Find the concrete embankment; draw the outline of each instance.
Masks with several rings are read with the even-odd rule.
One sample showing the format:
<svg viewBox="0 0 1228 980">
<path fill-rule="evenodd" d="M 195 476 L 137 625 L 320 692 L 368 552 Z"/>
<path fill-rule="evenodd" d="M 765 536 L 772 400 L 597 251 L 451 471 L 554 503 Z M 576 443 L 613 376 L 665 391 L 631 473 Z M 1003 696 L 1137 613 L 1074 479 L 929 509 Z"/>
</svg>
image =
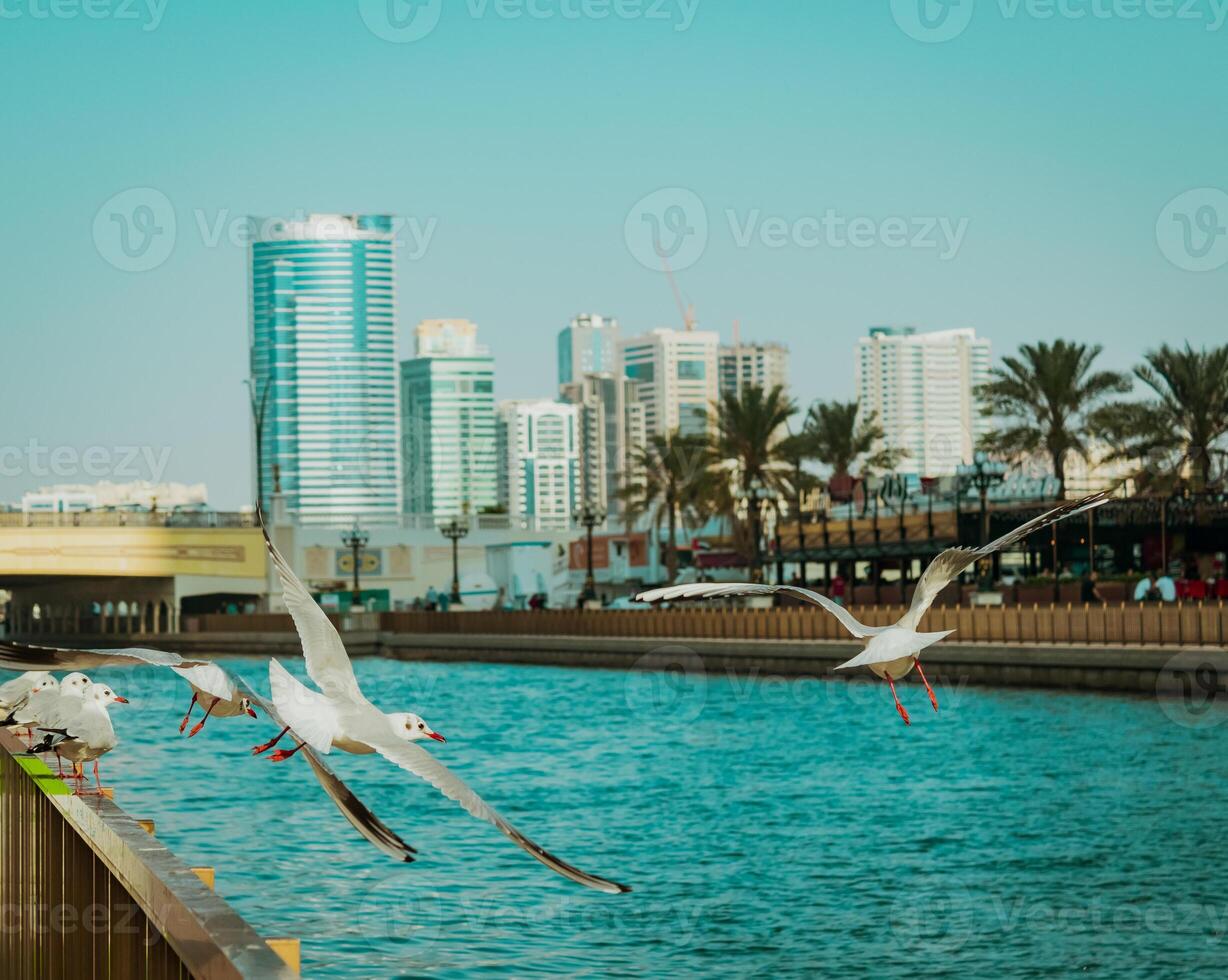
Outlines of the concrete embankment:
<svg viewBox="0 0 1228 980">
<path fill-rule="evenodd" d="M 345 643 L 352 656 L 380 656 L 409 661 L 490 662 L 572 667 L 683 671 L 697 673 L 795 677 L 830 675 L 834 666 L 858 652 L 860 645 L 852 642 L 820 641 L 574 636 L 513 636 L 474 634 L 416 634 L 366 631 L 344 633 Z M 924 662 L 929 679 L 949 685 L 975 684 L 1174 694 L 1207 698 L 1228 694 L 1228 650 L 1206 647 L 989 644 L 946 642 L 927 650 Z M 210 632 L 123 639 L 97 637 L 59 638 L 66 645 L 93 646 L 141 644 L 203 656 L 234 655 L 292 657 L 302 654 L 297 635 L 284 633 L 232 633 Z M 32 642 L 49 642 L 48 638 L 30 638 Z"/>
</svg>

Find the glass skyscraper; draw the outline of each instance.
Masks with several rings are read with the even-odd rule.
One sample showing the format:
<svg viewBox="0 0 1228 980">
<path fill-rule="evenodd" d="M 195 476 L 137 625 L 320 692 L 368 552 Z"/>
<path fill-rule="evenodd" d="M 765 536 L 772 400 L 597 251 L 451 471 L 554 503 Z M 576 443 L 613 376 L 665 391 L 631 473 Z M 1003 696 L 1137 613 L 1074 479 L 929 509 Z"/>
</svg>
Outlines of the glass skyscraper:
<svg viewBox="0 0 1228 980">
<path fill-rule="evenodd" d="M 318 214 L 301 219 L 260 219 L 251 248 L 250 368 L 253 402 L 261 422 L 257 445 L 257 491 L 266 509 L 275 487 L 285 495 L 288 508 L 303 524 L 347 526 L 356 519 L 365 524 L 396 523 L 400 509 L 400 474 L 395 341 L 393 222 L 391 216 Z"/>
<path fill-rule="evenodd" d="M 465 320 L 434 320 L 421 322 L 415 331 L 416 357 L 400 363 L 404 474 L 404 506 L 406 513 L 431 515 L 439 519 L 478 513 L 499 504 L 494 386 L 494 362 L 488 350 L 476 342 L 477 326 Z"/>
<path fill-rule="evenodd" d="M 616 319 L 593 314 L 582 314 L 577 316 L 557 336 L 558 380 L 560 386 L 580 381 L 585 374 L 608 372 L 617 373 L 619 327 Z"/>
</svg>

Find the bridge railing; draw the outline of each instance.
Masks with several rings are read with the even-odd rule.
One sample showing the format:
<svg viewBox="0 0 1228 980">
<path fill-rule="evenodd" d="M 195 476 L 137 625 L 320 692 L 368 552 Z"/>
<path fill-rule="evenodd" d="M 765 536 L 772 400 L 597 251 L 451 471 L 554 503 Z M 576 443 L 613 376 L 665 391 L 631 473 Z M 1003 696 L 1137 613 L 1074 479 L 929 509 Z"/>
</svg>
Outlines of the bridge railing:
<svg viewBox="0 0 1228 980">
<path fill-rule="evenodd" d="M 96 510 L 77 512 L 0 512 L 0 528 L 9 527 L 63 528 L 72 527 L 157 527 L 200 528 L 243 528 L 256 526 L 255 514 L 247 512 L 106 511 Z"/>
<path fill-rule="evenodd" d="M 38 760 L 21 754 L 25 747 L 12 734 L 0 732 L 0 974 L 15 980 L 59 980 L 82 977 L 108 977 L 126 980 L 265 978 L 288 980 L 297 976 L 229 905 L 205 886 L 197 875 L 106 797 L 77 797 Z"/>
</svg>

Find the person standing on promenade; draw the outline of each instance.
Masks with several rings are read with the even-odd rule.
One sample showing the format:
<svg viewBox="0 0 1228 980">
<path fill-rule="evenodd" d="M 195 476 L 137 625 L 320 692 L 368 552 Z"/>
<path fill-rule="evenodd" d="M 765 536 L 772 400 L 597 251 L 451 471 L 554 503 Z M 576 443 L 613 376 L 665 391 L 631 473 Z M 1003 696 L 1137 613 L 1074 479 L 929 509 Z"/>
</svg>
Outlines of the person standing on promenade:
<svg viewBox="0 0 1228 980">
<path fill-rule="evenodd" d="M 1105 601 L 1098 588 L 1098 573 L 1094 570 L 1090 570 L 1083 580 L 1081 587 L 1081 601 L 1086 604 L 1103 604 Z"/>
<path fill-rule="evenodd" d="M 846 583 L 838 568 L 836 574 L 832 580 L 830 586 L 830 596 L 834 602 L 841 606 L 845 606 Z"/>
</svg>

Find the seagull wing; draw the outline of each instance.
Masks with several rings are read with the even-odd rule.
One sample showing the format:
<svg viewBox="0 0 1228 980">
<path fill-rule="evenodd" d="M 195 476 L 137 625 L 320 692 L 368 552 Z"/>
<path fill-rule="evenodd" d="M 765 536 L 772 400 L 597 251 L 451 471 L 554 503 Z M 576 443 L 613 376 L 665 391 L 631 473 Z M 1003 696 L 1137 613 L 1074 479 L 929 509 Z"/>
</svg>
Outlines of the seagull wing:
<svg viewBox="0 0 1228 980">
<path fill-rule="evenodd" d="M 922 617 L 946 585 L 973 563 L 1021 540 L 1033 533 L 1067 518 L 1100 506 L 1110 498 L 1107 490 L 1077 500 L 1062 503 L 1046 512 L 979 548 L 956 547 L 942 551 L 926 568 L 917 584 L 910 607 L 897 625 L 915 631 Z"/>
<path fill-rule="evenodd" d="M 300 636 L 308 674 L 321 690 L 329 696 L 343 700 L 362 700 L 362 695 L 347 652 L 337 630 L 272 542 L 258 505 L 257 514 L 266 545 L 281 582 L 284 601 Z"/>
<path fill-rule="evenodd" d="M 133 666 L 139 663 L 167 667 L 184 677 L 209 694 L 228 701 L 233 695 L 233 689 L 227 686 L 225 673 L 209 660 L 186 659 L 174 652 L 145 648 L 91 649 L 76 649 L 39 646 L 6 641 L 0 643 L 0 667 L 51 670 L 90 670 L 107 666 Z"/>
<path fill-rule="evenodd" d="M 372 732 L 369 739 L 364 732 L 363 741 L 399 767 L 425 780 L 472 815 L 493 825 L 528 854 L 557 873 L 575 882 L 609 894 L 630 892 L 630 887 L 585 872 L 553 855 L 522 834 L 475 793 L 468 785 L 420 746 L 396 738 L 392 735 Z"/>
<path fill-rule="evenodd" d="M 795 586 L 785 585 L 778 586 L 744 583 L 705 583 L 661 588 L 638 594 L 635 600 L 643 602 L 680 601 L 724 597 L 757 596 L 780 594 L 792 596 L 821 607 L 834 615 L 851 635 L 860 638 L 869 637 L 882 632 L 889 627 L 872 627 L 861 623 L 845 608 L 828 597 L 816 592 Z"/>
<path fill-rule="evenodd" d="M 382 852 L 399 861 L 412 862 L 417 851 L 378 818 L 331 768 L 309 744 L 304 743 L 299 752 L 305 755 L 319 783 L 344 817 L 360 834 Z M 235 676 L 234 680 L 240 692 L 280 727 L 287 727 L 274 706 L 259 694 L 241 677 Z"/>
</svg>

